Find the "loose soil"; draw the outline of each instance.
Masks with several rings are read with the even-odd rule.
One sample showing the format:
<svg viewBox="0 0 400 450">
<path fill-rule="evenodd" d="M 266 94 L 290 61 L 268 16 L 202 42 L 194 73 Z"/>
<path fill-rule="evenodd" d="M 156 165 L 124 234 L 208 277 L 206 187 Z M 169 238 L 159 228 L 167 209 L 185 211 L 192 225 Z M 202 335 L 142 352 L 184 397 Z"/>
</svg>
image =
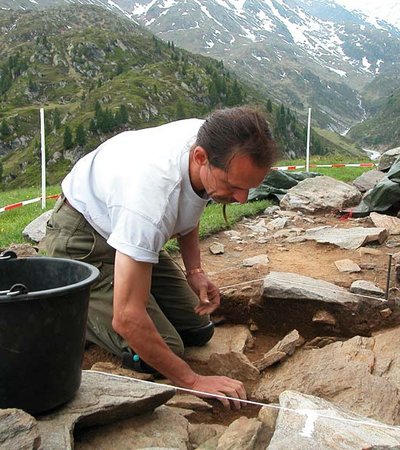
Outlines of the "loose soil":
<svg viewBox="0 0 400 450">
<path fill-rule="evenodd" d="M 271 271 L 291 272 L 328 281 L 345 288 L 349 288 L 352 282 L 359 279 L 371 281 L 385 291 L 386 286 L 388 259 L 388 254 L 398 252 L 400 248 L 389 248 L 384 244 L 380 245 L 376 243 L 368 246 L 379 250 L 379 254 L 363 254 L 358 250 L 345 250 L 330 244 L 319 244 L 313 241 L 297 243 L 284 243 L 284 238 L 272 239 L 263 244 L 258 243 L 260 236 L 247 237 L 251 232 L 245 225 L 249 223 L 249 219 L 244 219 L 231 229 L 241 233 L 244 242 L 240 244 L 234 241 L 223 231 L 204 240 L 200 244 L 203 267 L 213 281 L 221 290 L 222 294 L 230 289 L 237 289 L 240 299 L 232 304 L 231 309 L 224 304 L 225 316 L 216 313 L 213 319 L 217 325 L 225 321 L 242 323 L 249 318 L 244 318 L 240 302 L 246 303 L 255 297 L 259 296 L 263 278 Z M 210 401 L 213 406 L 213 412 L 194 413 L 188 420 L 197 423 L 219 423 L 227 425 L 241 415 L 252 417 L 257 415 L 259 408 L 249 406 L 239 411 L 225 411 L 218 402 Z M 366 219 L 350 219 L 343 221 L 331 214 L 318 216 L 301 216 L 285 227 L 297 227 L 305 229 L 326 225 L 342 228 L 361 226 L 367 227 L 374 226 Z M 282 336 L 271 335 L 260 330 L 253 330 L 254 346 L 246 352 L 251 361 L 256 360 L 275 345 Z M 91 345 L 85 350 L 83 369 L 89 369 L 97 362 L 112 362 L 116 367 L 120 367 L 120 360 L 95 345 Z M 362 268 L 360 273 L 340 273 L 334 263 L 342 259 L 351 259 Z M 270 262 L 267 266 L 243 267 L 242 263 L 244 259 L 261 254 L 267 254 Z M 212 255 L 208 247 L 215 242 L 223 243 L 225 249 L 222 255 Z M 400 246 L 400 237 L 391 236 L 390 241 L 398 240 Z M 176 254 L 176 260 L 181 264 L 180 256 Z M 254 223 L 262 217 L 252 219 Z"/>
</svg>

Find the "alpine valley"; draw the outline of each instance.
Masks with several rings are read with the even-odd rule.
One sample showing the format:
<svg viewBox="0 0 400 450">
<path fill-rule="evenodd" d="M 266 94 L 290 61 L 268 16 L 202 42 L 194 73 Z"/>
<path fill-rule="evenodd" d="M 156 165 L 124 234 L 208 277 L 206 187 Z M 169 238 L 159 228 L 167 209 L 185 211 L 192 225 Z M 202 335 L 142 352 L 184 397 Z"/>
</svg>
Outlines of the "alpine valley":
<svg viewBox="0 0 400 450">
<path fill-rule="evenodd" d="M 118 122 L 124 117 L 126 127 L 150 126 L 163 121 L 190 115 L 201 115 L 218 105 L 227 106 L 246 101 L 270 102 L 271 119 L 286 154 L 298 156 L 304 139 L 304 122 L 309 106 L 313 112 L 313 126 L 343 134 L 347 133 L 361 145 L 383 149 L 399 145 L 400 134 L 400 30 L 396 21 L 391 23 L 344 6 L 342 0 L 251 0 L 0 0 L 0 118 L 7 121 L 0 146 L 5 174 L 9 183 L 18 178 L 15 167 L 26 173 L 31 169 L 24 165 L 28 154 L 37 155 L 37 147 L 29 128 L 35 120 L 33 116 L 40 102 L 47 103 L 50 114 L 48 123 L 54 179 L 58 179 L 71 161 L 118 127 L 101 129 L 97 115 L 107 113 Z M 336 137 L 334 145 L 325 131 L 314 135 L 314 145 L 322 152 L 357 152 L 347 141 Z M 71 156 L 59 137 L 67 125 L 74 131 L 82 124 L 85 130 L 91 130 Z M 288 130 L 279 132 L 279 118 L 285 117 Z"/>
</svg>

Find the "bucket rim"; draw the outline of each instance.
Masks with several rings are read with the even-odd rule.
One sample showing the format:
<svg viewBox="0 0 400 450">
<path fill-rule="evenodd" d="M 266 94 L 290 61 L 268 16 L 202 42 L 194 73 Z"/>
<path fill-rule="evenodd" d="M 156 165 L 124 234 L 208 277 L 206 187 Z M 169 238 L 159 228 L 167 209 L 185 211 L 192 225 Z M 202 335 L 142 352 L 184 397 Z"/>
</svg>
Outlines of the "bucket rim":
<svg viewBox="0 0 400 450">
<path fill-rule="evenodd" d="M 6 264 L 10 261 L 38 260 L 45 261 L 60 262 L 72 263 L 74 265 L 79 265 L 88 269 L 89 269 L 89 276 L 83 280 L 64 286 L 49 289 L 30 292 L 26 294 L 17 295 L 12 297 L 5 294 L 0 295 L 0 305 L 5 303 L 28 300 L 34 299 L 38 297 L 43 298 L 54 297 L 58 297 L 66 294 L 66 289 L 74 291 L 81 290 L 91 285 L 99 277 L 100 273 L 98 268 L 85 262 L 66 258 L 59 258 L 43 256 L 31 257 L 21 258 L 3 261 L 0 261 L 0 264 Z"/>
</svg>

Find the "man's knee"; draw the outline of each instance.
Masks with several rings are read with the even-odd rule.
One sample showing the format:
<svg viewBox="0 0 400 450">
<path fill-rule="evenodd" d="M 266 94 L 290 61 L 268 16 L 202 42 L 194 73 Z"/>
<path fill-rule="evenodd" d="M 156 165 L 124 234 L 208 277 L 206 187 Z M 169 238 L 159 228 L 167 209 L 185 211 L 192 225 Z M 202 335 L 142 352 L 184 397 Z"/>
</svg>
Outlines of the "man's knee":
<svg viewBox="0 0 400 450">
<path fill-rule="evenodd" d="M 206 344 L 212 337 L 214 333 L 214 323 L 210 322 L 201 327 L 184 330 L 179 332 L 181 338 L 185 346 L 202 346 Z"/>
</svg>

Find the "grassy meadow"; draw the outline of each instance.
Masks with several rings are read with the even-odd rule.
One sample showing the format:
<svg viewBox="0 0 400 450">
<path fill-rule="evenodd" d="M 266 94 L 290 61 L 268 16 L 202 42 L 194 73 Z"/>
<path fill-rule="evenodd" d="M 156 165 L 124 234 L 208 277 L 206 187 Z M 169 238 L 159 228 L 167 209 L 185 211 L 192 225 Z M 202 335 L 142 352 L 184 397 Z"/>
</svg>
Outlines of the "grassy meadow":
<svg viewBox="0 0 400 450">
<path fill-rule="evenodd" d="M 5 248 L 12 243 L 28 242 L 22 235 L 23 228 L 42 213 L 41 202 L 35 203 L 0 213 L 0 250 Z M 227 227 L 222 214 L 222 205 L 212 204 L 205 209 L 200 225 L 200 237 L 204 238 Z M 271 203 L 264 200 L 249 203 L 242 205 L 236 204 L 227 206 L 227 213 L 229 225 L 232 225 L 240 220 L 243 216 L 253 216 L 261 213 Z M 344 168 L 310 168 L 310 170 L 324 174 L 345 182 L 350 182 L 366 171 L 371 170 L 369 167 L 346 167 Z M 40 187 L 32 188 L 17 189 L 9 191 L 0 191 L 0 207 L 21 201 L 36 198 L 41 195 Z M 279 161 L 276 166 L 301 165 L 305 165 L 304 160 L 291 160 L 287 161 Z M 340 159 L 334 161 L 322 158 L 311 162 L 314 164 L 320 164 L 343 163 Z M 47 195 L 52 195 L 60 193 L 60 185 L 54 185 L 47 188 Z M 49 199 L 46 203 L 46 210 L 50 209 L 54 206 L 55 200 Z M 176 248 L 176 242 L 170 241 L 167 245 L 168 249 L 172 250 Z M 356 162 L 370 162 L 366 157 L 365 161 L 353 161 Z"/>
</svg>

